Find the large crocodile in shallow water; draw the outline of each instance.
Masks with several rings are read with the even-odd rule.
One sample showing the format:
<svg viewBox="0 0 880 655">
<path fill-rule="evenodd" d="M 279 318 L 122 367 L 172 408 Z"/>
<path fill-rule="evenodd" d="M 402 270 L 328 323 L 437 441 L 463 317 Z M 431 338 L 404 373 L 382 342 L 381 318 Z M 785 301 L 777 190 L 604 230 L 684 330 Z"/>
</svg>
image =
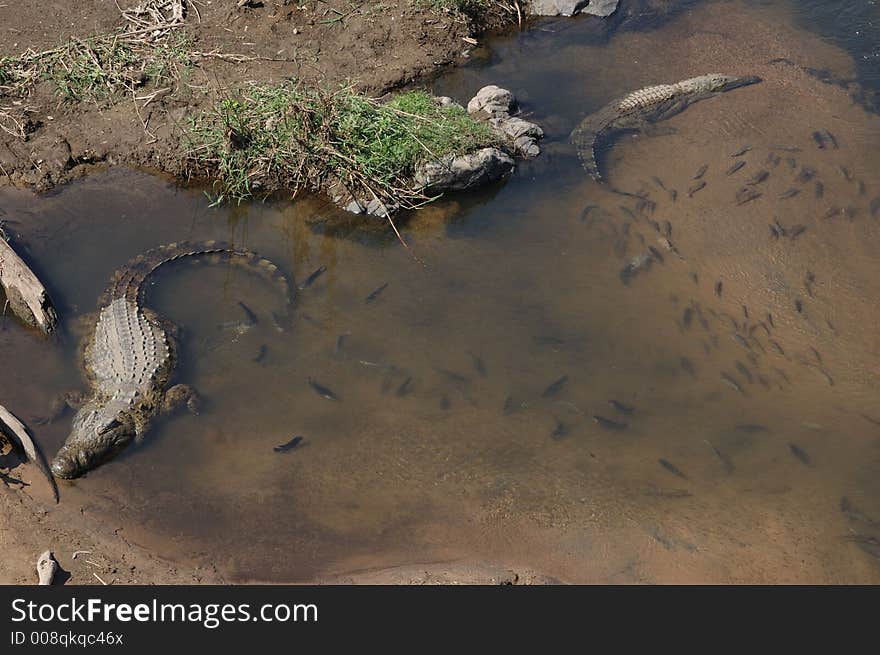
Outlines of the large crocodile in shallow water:
<svg viewBox="0 0 880 655">
<path fill-rule="evenodd" d="M 83 363 L 92 392 L 74 417 L 71 433 L 51 464 L 52 473 L 61 478 L 75 478 L 108 460 L 135 440 L 139 441 L 147 432 L 154 417 L 173 410 L 185 403 L 192 412 L 196 410 L 197 397 L 191 387 L 181 384 L 170 386 L 176 362 L 176 327 L 142 305 L 145 280 L 161 265 L 186 257 L 210 256 L 255 267 L 270 277 L 281 289 L 288 307 L 291 301 L 290 288 L 285 277 L 274 264 L 249 251 L 229 248 L 216 242 L 195 243 L 178 243 L 162 246 L 137 257 L 115 274 L 99 305 L 101 309 L 91 338 L 86 342 Z"/>
<path fill-rule="evenodd" d="M 633 130 L 643 130 L 651 124 L 667 119 L 683 111 L 690 105 L 696 102 L 736 88 L 761 82 L 761 78 L 755 76 L 737 77 L 719 74 L 709 74 L 684 80 L 674 84 L 664 84 L 640 89 L 610 103 L 598 111 L 586 117 L 571 133 L 571 139 L 577 149 L 578 155 L 587 173 L 597 181 L 601 179 L 595 153 L 598 141 L 618 131 Z"/>
</svg>

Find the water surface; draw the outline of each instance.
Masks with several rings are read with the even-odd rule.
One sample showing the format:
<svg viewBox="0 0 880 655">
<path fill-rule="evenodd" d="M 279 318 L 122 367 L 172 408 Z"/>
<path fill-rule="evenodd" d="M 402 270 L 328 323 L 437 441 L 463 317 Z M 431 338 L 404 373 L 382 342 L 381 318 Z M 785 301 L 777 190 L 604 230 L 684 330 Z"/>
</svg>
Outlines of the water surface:
<svg viewBox="0 0 880 655">
<path fill-rule="evenodd" d="M 212 561 L 228 580 L 301 580 L 351 569 L 450 559 L 481 559 L 524 565 L 572 582 L 877 582 L 880 578 L 880 413 L 876 391 L 880 369 L 878 241 L 878 118 L 845 86 L 820 79 L 862 79 L 865 68 L 833 38 L 809 31 L 789 3 L 712 2 L 696 6 L 655 28 L 596 39 L 588 20 L 538 22 L 528 32 L 498 37 L 473 53 L 473 64 L 437 81 L 434 89 L 464 101 L 486 82 L 509 87 L 520 97 L 524 113 L 547 129 L 541 158 L 521 164 L 509 180 L 483 192 L 437 203 L 412 218 L 403 232 L 423 267 L 384 230 L 347 229 L 338 211 L 318 199 L 212 208 L 200 190 L 181 190 L 145 174 L 113 169 L 39 198 L 23 192 L 0 190 L 0 208 L 53 292 L 67 321 L 66 343 L 50 346 L 7 319 L 0 337 L 4 360 L 0 399 L 26 419 L 42 415 L 55 393 L 83 384 L 76 366 L 77 318 L 92 310 L 112 271 L 143 250 L 171 240 L 219 238 L 252 248 L 273 260 L 299 284 L 320 265 L 328 270 L 298 296 L 292 329 L 279 334 L 270 317 L 281 305 L 273 287 L 240 269 L 182 265 L 161 271 L 148 291 L 148 303 L 183 327 L 183 357 L 178 378 L 197 387 L 206 400 L 202 416 L 178 415 L 157 425 L 145 443 L 62 490 L 63 504 L 99 518 L 134 541 L 178 562 Z M 761 75 L 766 82 L 700 103 L 666 123 L 673 134 L 621 139 L 601 156 L 611 184 L 601 186 L 583 176 L 566 136 L 584 115 L 629 90 L 711 71 Z M 664 258 L 624 284 L 621 269 L 651 247 Z M 66 437 L 69 417 L 37 433 L 46 450 L 53 453 Z M 737 206 L 736 192 L 763 169 L 759 199 Z M 228 327 L 244 319 L 242 301 L 260 318 L 249 331 Z M 323 400 L 308 384 L 309 377 L 334 390 L 340 401 Z M 838 146 L 817 147 L 814 131 L 833 133 Z M 287 454 L 272 450 L 298 434 L 304 441 Z M 688 195 L 703 164 L 705 187 Z"/>
</svg>

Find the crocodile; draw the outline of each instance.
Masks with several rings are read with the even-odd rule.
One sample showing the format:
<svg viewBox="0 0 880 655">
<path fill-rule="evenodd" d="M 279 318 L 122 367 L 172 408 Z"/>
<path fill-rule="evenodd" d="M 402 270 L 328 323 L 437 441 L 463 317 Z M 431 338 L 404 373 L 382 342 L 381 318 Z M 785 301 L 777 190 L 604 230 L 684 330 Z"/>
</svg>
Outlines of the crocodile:
<svg viewBox="0 0 880 655">
<path fill-rule="evenodd" d="M 586 117 L 571 133 L 571 138 L 584 168 L 595 181 L 602 181 L 596 157 L 596 143 L 617 131 L 644 131 L 652 124 L 669 118 L 683 111 L 692 104 L 736 88 L 762 82 L 761 78 L 754 76 L 737 77 L 719 74 L 708 74 L 671 84 L 665 84 L 648 87 L 632 92 L 608 104 L 598 111 Z"/>
<path fill-rule="evenodd" d="M 209 241 L 200 243 L 172 243 L 155 248 L 135 258 L 116 273 L 99 301 L 99 312 L 91 337 L 84 342 L 82 361 L 90 389 L 90 393 L 66 398 L 68 405 L 79 408 L 73 420 L 71 432 L 51 463 L 51 470 L 56 477 L 69 479 L 78 477 L 112 458 L 134 441 L 139 443 L 148 431 L 154 418 L 186 405 L 194 414 L 198 411 L 198 396 L 192 387 L 182 384 L 171 385 L 177 358 L 177 327 L 142 304 L 146 281 L 160 266 L 188 257 L 205 256 L 255 267 L 278 285 L 285 299 L 285 312 L 289 311 L 292 300 L 290 285 L 276 265 L 248 250 L 233 248 L 218 242 Z"/>
</svg>

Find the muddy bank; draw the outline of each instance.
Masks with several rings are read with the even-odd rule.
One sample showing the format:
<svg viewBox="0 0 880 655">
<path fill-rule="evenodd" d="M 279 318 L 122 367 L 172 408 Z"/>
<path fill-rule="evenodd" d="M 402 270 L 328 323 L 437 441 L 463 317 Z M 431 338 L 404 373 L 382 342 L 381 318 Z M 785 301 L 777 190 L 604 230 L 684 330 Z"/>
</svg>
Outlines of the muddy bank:
<svg viewBox="0 0 880 655">
<path fill-rule="evenodd" d="M 369 3 L 355 6 L 341 0 L 307 1 L 301 4 L 269 2 L 236 7 L 235 3 L 183 4 L 186 19 L 170 35 L 186 44 L 172 47 L 171 74 L 151 83 L 148 70 L 127 89 L 96 101 L 65 98 L 54 82 L 38 80 L 26 94 L 12 94 L 13 84 L 0 75 L 0 184 L 28 187 L 43 191 L 102 167 L 124 165 L 160 171 L 185 180 L 201 173 L 189 158 L 186 140 L 193 117 L 211 110 L 247 83 L 278 84 L 290 79 L 332 87 L 351 82 L 357 90 L 373 96 L 428 79 L 450 65 L 467 61 L 487 29 L 529 27 L 513 5 L 490 2 L 463 3 L 423 0 L 400 0 L 378 6 Z M 0 44 L 0 57 L 16 58 L 29 49 L 32 56 L 50 51 L 69 40 L 111 33 L 125 23 L 115 4 L 75 8 L 58 4 L 0 7 L 5 39 Z M 603 39 L 612 31 L 679 11 L 692 3 L 680 0 L 633 0 L 623 3 L 609 19 L 588 16 L 592 38 Z M 101 59 L 105 54 L 85 51 L 84 57 Z M 143 3 L 121 2 L 123 11 Z M 67 80 L 61 85 L 66 89 L 82 80 Z M 172 7 L 171 1 L 154 5 Z M 470 96 L 455 99 L 465 103 Z"/>
</svg>

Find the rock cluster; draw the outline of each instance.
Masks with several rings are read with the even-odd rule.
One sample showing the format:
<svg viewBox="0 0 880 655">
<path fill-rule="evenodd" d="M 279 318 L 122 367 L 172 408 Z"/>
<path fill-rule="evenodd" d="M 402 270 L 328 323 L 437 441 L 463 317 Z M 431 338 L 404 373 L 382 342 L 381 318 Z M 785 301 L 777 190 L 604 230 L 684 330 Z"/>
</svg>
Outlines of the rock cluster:
<svg viewBox="0 0 880 655">
<path fill-rule="evenodd" d="M 461 155 L 449 154 L 423 164 L 415 173 L 413 181 L 415 191 L 432 195 L 450 191 L 463 191 L 494 182 L 510 172 L 515 166 L 513 155 L 528 158 L 537 156 L 541 151 L 536 141 L 543 137 L 543 130 L 537 125 L 516 116 L 517 104 L 514 96 L 510 91 L 492 85 L 481 88 L 467 105 L 467 111 L 473 118 L 487 122 L 501 143 L 499 147 L 486 147 L 471 153 Z M 377 200 L 361 200 L 354 198 L 342 188 L 331 190 L 334 202 L 352 213 L 358 214 L 362 213 L 382 217 L 392 214 L 399 208 L 395 205 L 386 205 Z M 436 102 L 444 106 L 456 104 L 452 97 L 435 97 Z"/>
</svg>

